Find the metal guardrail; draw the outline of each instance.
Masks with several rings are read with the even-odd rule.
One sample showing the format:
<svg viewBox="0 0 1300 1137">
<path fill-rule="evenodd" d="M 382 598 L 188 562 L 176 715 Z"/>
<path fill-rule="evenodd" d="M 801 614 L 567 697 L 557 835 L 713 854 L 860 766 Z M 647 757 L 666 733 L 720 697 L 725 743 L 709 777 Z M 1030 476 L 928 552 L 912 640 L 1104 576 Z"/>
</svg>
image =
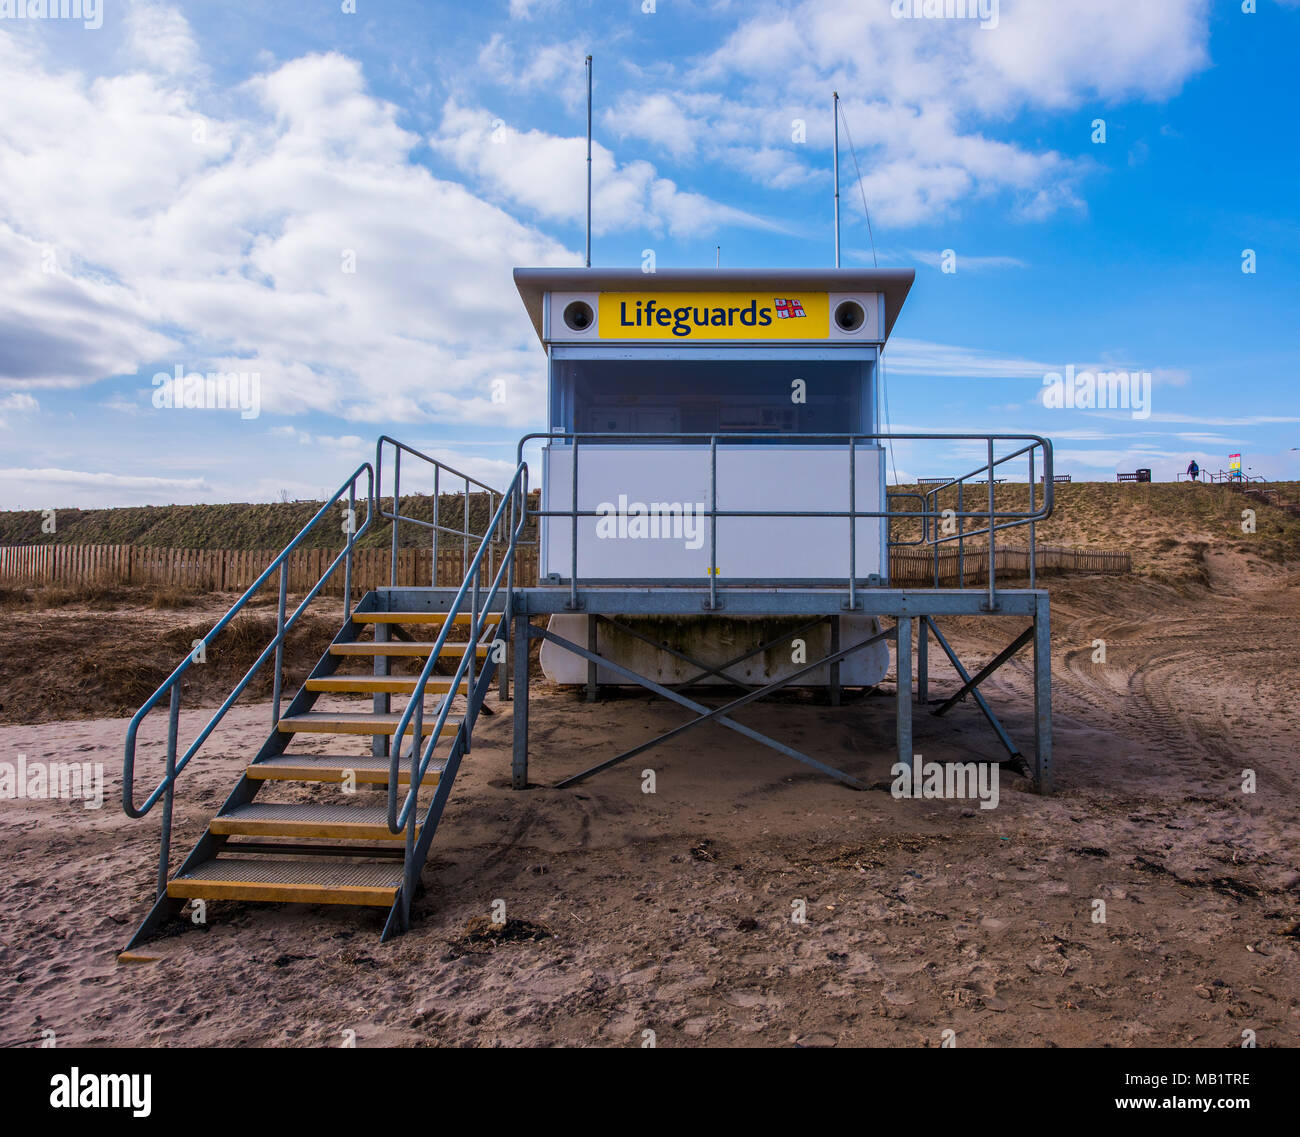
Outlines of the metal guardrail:
<svg viewBox="0 0 1300 1137">
<path fill-rule="evenodd" d="M 1028 524 L 1032 550 L 1036 523 L 1050 516 L 1054 498 L 1051 442 L 1037 435 L 915 434 L 797 434 L 768 432 L 704 433 L 639 433 L 537 432 L 521 438 L 516 459 L 522 464 L 524 445 L 536 440 L 565 443 L 572 449 L 571 498 L 569 509 L 533 509 L 532 516 L 568 518 L 571 523 L 570 606 L 578 607 L 578 517 L 600 517 L 599 511 L 578 508 L 578 468 L 582 444 L 675 442 L 709 446 L 710 458 L 709 522 L 710 526 L 710 565 L 717 565 L 717 522 L 719 518 L 837 518 L 849 521 L 849 569 L 846 582 L 849 611 L 858 608 L 857 527 L 858 519 L 921 520 L 923 528 L 920 542 L 889 541 L 889 545 L 930 544 L 935 548 L 935 580 L 938 587 L 938 544 L 987 534 L 989 544 L 988 605 L 996 608 L 995 532 Z M 848 449 L 849 510 L 727 510 L 719 508 L 717 497 L 717 454 L 719 445 L 765 441 L 786 444 L 802 442 L 818 446 L 840 445 Z M 893 441 L 981 442 L 987 446 L 987 462 L 969 473 L 914 493 L 888 493 L 885 511 L 857 509 L 857 447 Z M 997 510 L 994 471 L 1020 457 L 1028 458 L 1029 511 Z M 982 473 L 987 484 L 987 509 L 965 510 L 964 485 Z M 1035 507 L 1035 456 L 1040 453 L 1046 482 L 1042 486 L 1043 505 Z M 938 510 L 938 493 L 956 486 L 959 502 L 956 510 Z M 923 504 L 919 511 L 898 512 L 889 508 L 890 502 L 911 496 Z M 708 609 L 717 609 L 718 574 L 710 572 Z M 1027 443 L 999 458 L 994 451 L 998 443 Z M 957 521 L 957 534 L 939 536 L 939 522 Z M 983 521 L 986 527 L 965 531 L 966 520 Z M 822 583 L 837 588 L 842 577 Z M 1031 588 L 1036 579 L 1031 553 Z"/>
<path fill-rule="evenodd" d="M 418 797 L 454 699 L 443 699 L 432 732 L 425 739 L 423 714 L 427 685 L 451 630 L 469 598 L 469 644 L 480 643 L 490 614 L 508 626 L 515 587 L 515 557 L 530 517 L 568 517 L 572 523 L 570 597 L 577 607 L 577 517 L 598 516 L 597 510 L 578 510 L 577 489 L 581 441 L 687 442 L 710 445 L 710 557 L 717 563 L 717 520 L 728 517 L 770 518 L 797 517 L 848 519 L 849 527 L 848 601 L 852 610 L 857 598 L 856 542 L 858 519 L 921 520 L 923 544 L 933 545 L 937 582 L 939 544 L 965 539 L 988 534 L 989 608 L 996 608 L 994 543 L 996 531 L 1028 524 L 1032 551 L 1035 523 L 1051 515 L 1053 499 L 1051 443 L 1033 435 L 893 434 L 606 434 L 534 433 L 519 440 L 517 467 L 507 488 L 500 492 L 386 435 L 378 439 L 375 462 L 360 465 L 201 641 L 208 646 L 278 570 L 277 633 L 185 751 L 177 758 L 182 677 L 195 660 L 191 652 L 135 714 L 128 727 L 123 766 L 123 808 L 129 817 L 142 818 L 162 799 L 164 807 L 158 878 L 159 898 L 166 894 L 175 785 L 178 777 L 267 660 L 274 657 L 272 729 L 279 723 L 285 637 L 340 566 L 344 569 L 344 620 L 352 616 L 352 565 L 355 545 L 379 516 L 393 522 L 393 552 L 398 548 L 398 526 L 405 520 L 431 529 L 435 544 L 439 533 L 461 538 L 464 577 L 395 730 L 388 789 L 388 827 L 393 834 L 405 832 L 407 897 L 419 866 L 415 853 Z M 717 446 L 739 441 L 796 441 L 848 447 L 849 510 L 723 510 L 717 500 Z M 857 447 L 887 441 L 981 441 L 987 446 L 988 462 L 968 473 L 920 493 L 888 494 L 885 511 L 857 509 Z M 291 614 L 287 616 L 287 558 L 346 495 L 345 546 Z M 573 452 L 571 509 L 565 510 L 530 509 L 524 446 L 534 439 L 568 442 Z M 165 775 L 140 807 L 134 802 L 134 766 L 138 728 L 165 695 L 170 697 Z M 401 513 L 400 466 L 403 452 L 432 465 L 435 471 L 434 520 L 430 522 Z M 449 763 L 469 750 L 473 722 L 486 691 L 487 667 L 475 683 L 476 652 L 464 651 L 448 689 L 453 694 L 466 682 L 467 708 Z M 997 510 L 994 498 L 996 468 L 1028 455 L 1029 511 Z M 443 470 L 465 485 L 465 507 L 460 530 L 440 524 L 436 507 Z M 473 533 L 469 522 L 470 485 L 480 486 L 496 504 L 482 533 Z M 987 509 L 965 510 L 963 496 L 965 483 L 985 473 Z M 382 510 L 382 467 L 385 445 L 393 446 L 393 510 Z M 399 810 L 398 780 L 407 730 L 411 731 L 409 788 Z M 425 812 L 425 831 L 437 823 L 455 767 Z M 1041 450 L 1045 478 L 1042 506 L 1035 506 L 1034 456 Z M 357 481 L 366 478 L 366 522 L 356 526 Z M 938 510 L 938 494 L 956 486 L 958 510 Z M 918 512 L 890 510 L 891 500 L 915 497 L 923 506 Z M 718 575 L 709 574 L 709 608 L 717 609 Z M 997 442 L 1023 442 L 1028 444 L 997 458 Z M 939 535 L 939 523 L 958 521 L 956 535 Z M 484 590 L 480 584 L 486 557 L 491 584 Z M 964 530 L 966 520 L 984 521 L 985 529 Z M 498 613 L 491 612 L 505 581 L 505 598 Z M 496 544 L 506 547 L 493 572 Z M 918 543 L 888 540 L 889 547 Z M 469 541 L 478 542 L 470 557 Z"/>
<path fill-rule="evenodd" d="M 341 565 L 344 571 L 344 622 L 352 616 L 352 567 L 356 543 L 379 517 L 393 524 L 393 587 L 400 525 L 404 521 L 430 528 L 434 535 L 433 573 L 437 571 L 437 534 L 461 538 L 464 579 L 397 727 L 390 763 L 389 824 L 394 833 L 407 829 L 407 877 L 417 870 L 413 857 L 415 804 L 453 700 L 444 699 L 426 750 L 422 742 L 423 705 L 430 676 L 468 594 L 470 598 L 470 643 L 481 640 L 487 618 L 508 573 L 507 598 L 513 587 L 514 559 L 527 518 L 527 467 L 521 464 L 504 493 L 386 435 L 377 442 L 375 463 L 362 463 L 201 640 L 208 646 L 278 571 L 279 587 L 276 634 L 184 752 L 178 757 L 179 716 L 183 676 L 196 659 L 192 651 L 133 716 L 128 726 L 123 765 L 123 807 L 128 816 L 139 819 L 148 814 L 161 799 L 164 804 L 158 876 L 158 897 L 165 896 L 169 864 L 175 782 L 264 664 L 273 657 L 272 730 L 278 724 L 282 700 L 284 639 Z M 344 497 L 347 503 L 345 545 L 291 614 L 287 614 L 288 566 L 290 556 Z M 134 772 L 139 726 L 165 696 L 170 699 L 164 776 L 141 805 L 135 805 Z M 403 451 L 434 466 L 433 522 L 401 513 L 400 468 Z M 465 680 L 469 703 L 462 734 L 464 749 L 468 750 L 474 712 L 486 693 L 481 682 L 475 687 L 476 652 L 466 650 L 448 687 L 454 693 Z M 440 523 L 437 512 L 443 473 L 465 485 L 465 505 L 461 530 Z M 410 787 L 399 818 L 396 809 L 396 789 L 405 733 L 412 728 Z M 470 521 L 471 485 L 489 494 L 492 516 L 482 533 L 474 533 Z M 381 478 L 386 445 L 393 447 L 393 509 L 382 509 Z M 479 588 L 484 559 L 492 565 L 495 542 L 507 545 L 485 594 Z M 357 526 L 357 481 L 365 475 L 366 520 Z M 511 507 L 508 540 L 492 541 L 502 530 L 507 504 Z M 441 795 L 430 804 L 426 826 L 442 808 Z M 508 598 L 501 619 L 508 619 Z M 470 556 L 471 541 L 478 546 Z"/>
<path fill-rule="evenodd" d="M 132 717 L 128 726 L 124 754 L 122 798 L 125 814 L 138 819 L 148 814 L 161 798 L 164 802 L 158 890 L 160 898 L 166 890 L 175 781 L 266 661 L 274 655 L 272 729 L 278 724 L 282 699 L 283 651 L 285 637 L 341 564 L 344 569 L 344 619 L 352 617 L 351 581 L 354 546 L 372 524 L 375 480 L 374 468 L 368 461 L 361 464 L 201 640 L 205 649 L 275 573 L 280 573 L 276 634 L 179 759 L 177 755 L 182 678 L 195 661 L 196 646 Z M 346 498 L 347 510 L 342 529 L 347 537 L 343 548 L 287 619 L 288 558 L 325 517 Z M 165 695 L 170 697 L 164 776 L 141 806 L 134 805 L 134 771 L 137 733 L 143 720 Z M 367 481 L 366 493 L 367 515 L 363 525 L 356 525 L 357 481 L 365 474 Z"/>
<path fill-rule="evenodd" d="M 1054 485 L 1052 445 L 1046 438 L 1030 435 L 988 435 L 979 437 L 987 444 L 987 462 L 968 473 L 927 490 L 923 524 L 923 542 L 934 547 L 934 583 L 939 588 L 938 545 L 956 541 L 958 546 L 959 579 L 964 580 L 964 549 L 967 538 L 988 535 L 988 553 L 987 605 L 990 611 L 996 610 L 996 531 L 1027 524 L 1029 528 L 1029 587 L 1036 587 L 1036 523 L 1049 517 L 1054 505 Z M 1029 514 L 996 511 L 994 470 L 1023 456 L 1027 459 Z M 965 486 L 967 481 L 985 486 L 987 491 L 987 509 L 973 513 L 965 511 Z M 957 510 L 937 512 L 939 493 L 955 487 L 957 492 Z M 1041 487 L 1044 501 L 1041 509 L 1034 509 L 1037 487 L 1036 456 L 1040 450 L 1043 464 Z M 1025 446 L 999 457 L 994 454 L 996 442 L 1028 442 Z M 956 533 L 939 535 L 937 519 L 957 522 Z M 966 530 L 964 521 L 968 518 L 984 518 L 984 529 Z M 909 436 L 927 438 L 969 438 L 974 436 Z M 987 475 L 981 481 L 974 480 L 979 474 Z M 998 524 L 998 517 L 1009 519 Z"/>
<path fill-rule="evenodd" d="M 1269 480 L 1262 476 L 1251 476 L 1239 471 L 1226 471 L 1220 470 L 1216 473 L 1201 470 L 1201 480 L 1214 484 L 1240 484 L 1263 483 Z M 1186 474 L 1179 476 L 1179 480 Z"/>
<path fill-rule="evenodd" d="M 449 684 L 449 695 L 443 699 L 426 747 L 423 734 L 425 689 L 468 594 L 470 599 L 469 645 L 476 645 L 483 636 L 485 617 L 489 616 L 504 578 L 508 581 L 505 600 L 498 618 L 498 636 L 510 619 L 514 556 L 527 518 L 527 465 L 520 462 L 485 531 L 496 533 L 503 522 L 507 503 L 510 507 L 509 543 L 488 589 L 481 594 L 479 582 L 483 559 L 492 544 L 482 540 L 446 613 L 440 634 L 424 665 L 394 733 L 395 744 L 391 752 L 387 820 L 391 833 L 405 832 L 405 896 L 410 898 L 423 858 L 416 855 L 417 807 L 419 793 L 461 682 L 466 680 L 466 712 L 457 738 L 461 748 L 452 752 L 454 760 L 470 748 L 470 737 L 477 707 L 487 692 L 482 680 L 475 687 L 473 646 L 461 654 L 460 662 Z M 406 729 L 411 729 L 409 790 L 398 811 L 398 779 Z M 428 837 L 441 814 L 448 786 L 440 779 L 440 792 L 431 800 L 420 830 Z M 484 669 L 483 678 L 490 678 L 489 669 Z"/>
<path fill-rule="evenodd" d="M 471 541 L 480 545 L 496 531 L 489 525 L 481 535 L 472 531 L 470 517 L 471 485 L 488 495 L 488 516 L 496 512 L 496 499 L 504 496 L 501 492 L 437 459 L 386 435 L 381 435 L 376 444 L 375 469 L 376 473 L 375 502 L 378 515 L 392 522 L 392 548 L 390 586 L 397 587 L 397 558 L 399 546 L 399 526 L 404 521 L 432 531 L 433 569 L 434 579 L 430 581 L 430 586 L 437 586 L 438 534 L 462 538 L 462 577 L 468 571 Z M 401 514 L 401 459 L 404 452 L 433 467 L 434 487 L 432 493 L 432 521 Z M 462 530 L 439 523 L 443 474 L 463 484 Z M 382 504 L 385 496 L 383 482 L 385 445 L 393 447 L 392 467 L 393 471 L 392 512 L 385 511 Z M 489 573 L 493 570 L 489 556 Z"/>
</svg>

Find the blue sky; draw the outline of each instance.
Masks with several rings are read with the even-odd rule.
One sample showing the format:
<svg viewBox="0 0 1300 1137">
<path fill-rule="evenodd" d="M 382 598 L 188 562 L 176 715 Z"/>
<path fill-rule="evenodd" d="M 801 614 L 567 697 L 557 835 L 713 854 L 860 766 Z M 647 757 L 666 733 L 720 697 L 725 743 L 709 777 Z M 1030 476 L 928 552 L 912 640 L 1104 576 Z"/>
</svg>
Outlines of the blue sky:
<svg viewBox="0 0 1300 1137">
<path fill-rule="evenodd" d="M 1294 111 L 1300 3 L 1261 0 L 1253 13 L 1234 0 L 1000 2 L 995 28 L 967 19 L 895 19 L 889 0 L 668 0 L 601 3 L 491 0 L 475 5 L 372 0 L 217 4 L 105 1 L 101 28 L 60 20 L 0 19 L 0 265 L 0 487 L 7 509 L 307 497 L 332 489 L 387 431 L 491 481 L 505 481 L 517 436 L 543 426 L 544 361 L 508 275 L 513 265 L 582 263 L 584 53 L 596 56 L 595 265 L 634 266 L 652 248 L 659 266 L 711 266 L 717 244 L 725 266 L 831 265 L 830 91 L 839 89 L 860 165 L 880 265 L 916 267 L 917 280 L 887 352 L 891 425 L 898 430 L 1039 432 L 1055 439 L 1058 470 L 1097 480 L 1144 465 L 1167 479 L 1194 457 L 1213 470 L 1238 450 L 1255 474 L 1300 478 L 1300 401 L 1294 394 L 1300 251 Z M 1071 365 L 1151 372 L 1151 413 L 1043 407 L 1042 377 Z M 260 412 L 155 408 L 152 376 L 176 369 L 259 374 Z M 852 160 L 842 139 L 843 262 L 872 263 Z M 901 454 L 901 478 L 937 472 Z M 1254 249 L 1257 272 L 1242 273 L 1244 249 Z M 955 252 L 956 273 L 940 271 L 944 249 Z"/>
</svg>

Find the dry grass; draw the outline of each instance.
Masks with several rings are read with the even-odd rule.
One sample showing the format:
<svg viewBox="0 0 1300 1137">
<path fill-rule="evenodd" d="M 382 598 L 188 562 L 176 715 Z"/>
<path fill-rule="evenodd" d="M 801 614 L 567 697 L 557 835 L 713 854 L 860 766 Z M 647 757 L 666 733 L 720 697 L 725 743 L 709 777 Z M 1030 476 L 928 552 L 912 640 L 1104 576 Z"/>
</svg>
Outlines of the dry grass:
<svg viewBox="0 0 1300 1137">
<path fill-rule="evenodd" d="M 1181 483 L 1119 484 L 1085 482 L 1055 485 L 1053 516 L 1036 526 L 1038 543 L 1128 551 L 1133 557 L 1134 572 L 1172 581 L 1204 574 L 1204 556 L 1208 549 L 1236 552 L 1274 566 L 1300 561 L 1300 520 L 1269 504 L 1254 501 L 1228 489 L 1210 485 Z M 1027 483 L 995 485 L 995 506 L 1000 510 L 1027 512 L 1030 501 Z M 987 487 L 966 487 L 963 503 L 967 511 L 984 507 Z M 1010 545 L 1026 544 L 1028 529 L 1000 531 L 998 541 Z M 1269 483 L 1290 500 L 1300 502 L 1300 483 Z M 913 537 L 919 532 L 918 522 L 894 522 L 894 537 Z M 1246 534 L 1241 529 L 1243 509 L 1255 510 L 1256 533 Z M 939 494 L 939 508 L 957 508 L 957 494 L 955 488 Z M 1035 503 L 1042 503 L 1042 486 L 1035 487 Z M 916 486 L 901 486 L 895 492 L 916 492 Z M 896 503 L 903 509 L 916 508 L 904 499 Z M 971 544 L 978 547 L 984 538 L 973 538 Z"/>
</svg>

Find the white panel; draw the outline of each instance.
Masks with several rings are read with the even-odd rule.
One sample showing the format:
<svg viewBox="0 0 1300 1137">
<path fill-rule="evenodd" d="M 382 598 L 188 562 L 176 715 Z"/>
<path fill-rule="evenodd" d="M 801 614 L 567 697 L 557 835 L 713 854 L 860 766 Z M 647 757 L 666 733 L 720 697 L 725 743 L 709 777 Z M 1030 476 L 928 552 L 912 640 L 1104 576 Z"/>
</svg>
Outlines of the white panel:
<svg viewBox="0 0 1300 1137">
<path fill-rule="evenodd" d="M 606 507 L 632 514 L 654 504 L 690 507 L 693 526 L 684 522 L 670 534 L 639 538 L 626 528 L 621 536 L 597 537 L 597 518 L 583 518 L 579 525 L 578 576 L 590 579 L 708 579 L 710 548 L 709 518 L 710 454 L 708 446 L 645 446 L 587 445 L 579 450 L 579 509 L 595 510 Z M 718 508 L 740 510 L 848 510 L 849 459 L 847 449 L 786 446 L 736 446 L 717 450 Z M 722 579 L 846 579 L 849 571 L 849 522 L 845 518 L 718 518 L 717 563 Z M 543 521 L 541 573 L 569 578 L 571 562 L 571 525 L 566 517 Z M 557 446 L 546 450 L 543 493 L 544 508 L 569 509 L 571 502 L 571 449 Z M 880 448 L 863 445 L 856 449 L 857 508 L 872 511 L 883 510 Z M 860 518 L 856 535 L 858 578 L 881 573 L 881 522 Z"/>
</svg>

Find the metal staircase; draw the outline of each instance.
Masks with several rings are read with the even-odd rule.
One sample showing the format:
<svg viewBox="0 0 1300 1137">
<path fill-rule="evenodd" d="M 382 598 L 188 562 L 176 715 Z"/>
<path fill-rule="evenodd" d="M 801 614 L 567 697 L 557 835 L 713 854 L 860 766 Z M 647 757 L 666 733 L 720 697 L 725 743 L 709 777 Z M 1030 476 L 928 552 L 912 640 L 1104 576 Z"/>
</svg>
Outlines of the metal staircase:
<svg viewBox="0 0 1300 1137">
<path fill-rule="evenodd" d="M 388 908 L 384 940 L 409 927 L 412 898 L 461 760 L 471 749 L 473 727 L 506 649 L 497 632 L 509 617 L 509 576 L 525 516 L 526 468 L 521 464 L 504 494 L 481 485 L 495 508 L 482 532 L 473 533 L 469 522 L 470 478 L 385 436 L 378 444 L 375 464 L 363 463 L 205 637 L 205 648 L 278 572 L 279 599 L 276 635 L 184 753 L 177 756 L 183 676 L 196 659 L 189 655 L 132 718 L 127 732 L 122 803 L 129 817 L 143 817 L 162 801 L 162 836 L 155 903 L 127 947 L 143 943 L 190 901 L 294 902 Z M 173 873 L 170 869 L 172 815 L 177 779 L 254 677 L 273 659 L 272 729 L 195 846 Z M 462 540 L 464 577 L 458 591 L 397 589 L 397 556 L 393 556 L 390 588 L 370 590 L 352 607 L 352 564 L 357 541 L 383 519 L 392 522 L 394 554 L 402 520 L 432 528 L 436 577 L 438 533 Z M 343 574 L 344 623 L 282 712 L 284 639 L 340 569 Z M 401 514 L 400 461 L 403 451 L 433 465 L 436 502 L 443 473 L 465 484 L 462 530 L 421 520 Z M 291 614 L 287 612 L 288 556 L 346 499 L 345 546 Z M 167 699 L 169 710 L 164 775 L 141 806 L 133 800 L 137 732 L 147 715 Z M 391 509 L 381 493 L 385 446 L 394 448 Z M 355 525 L 358 482 L 366 486 L 364 524 Z M 359 735 L 370 739 L 370 754 L 347 753 Z M 394 673 L 395 661 L 418 662 L 419 674 Z M 310 750 L 318 735 L 331 738 L 327 754 Z M 370 665 L 370 675 L 344 669 Z"/>
</svg>

